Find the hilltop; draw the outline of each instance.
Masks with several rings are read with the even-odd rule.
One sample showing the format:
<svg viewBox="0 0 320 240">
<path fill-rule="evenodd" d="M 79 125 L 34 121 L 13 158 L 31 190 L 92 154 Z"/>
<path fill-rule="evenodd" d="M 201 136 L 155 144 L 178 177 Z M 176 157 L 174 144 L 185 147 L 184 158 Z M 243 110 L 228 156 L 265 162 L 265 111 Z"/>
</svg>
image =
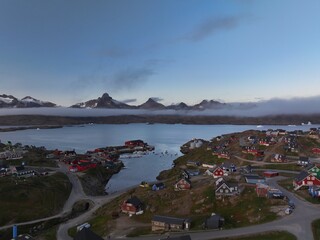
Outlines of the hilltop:
<svg viewBox="0 0 320 240">
<path fill-rule="evenodd" d="M 204 223 L 211 213 L 215 213 L 223 217 L 224 221 L 223 229 L 235 228 L 267 222 L 284 217 L 288 202 L 282 192 L 274 186 L 270 186 L 277 194 L 262 197 L 256 189 L 256 185 L 245 178 L 248 174 L 265 180 L 262 168 L 283 169 L 291 170 L 291 174 L 287 173 L 282 174 L 280 169 L 280 175 L 292 177 L 305 167 L 297 165 L 297 156 L 316 156 L 312 149 L 319 145 L 319 129 L 314 132 L 287 132 L 280 129 L 272 131 L 260 131 L 252 130 L 213 137 L 209 142 L 199 139 L 190 141 L 182 145 L 180 149 L 188 148 L 189 151 L 182 151 L 186 154 L 175 160 L 173 168 L 161 172 L 157 178 L 164 188 L 155 188 L 153 184 L 149 185 L 144 183 L 122 195 L 100 209 L 97 214 L 90 222 L 94 230 L 103 236 L 107 234 L 114 236 L 121 233 L 130 236 L 137 236 L 145 234 L 166 232 L 166 230 L 152 231 L 155 226 L 153 222 L 154 216 L 163 216 L 191 220 L 191 230 L 204 230 Z M 119 206 L 132 197 L 139 199 L 143 204 L 143 212 L 128 218 L 125 213 L 120 213 Z M 275 154 L 287 155 L 288 159 L 283 162 L 273 158 Z M 295 150 L 288 143 L 289 139 L 297 142 Z M 220 168 L 224 170 L 224 174 L 215 176 L 215 171 Z M 227 188 L 230 192 L 220 189 L 223 183 L 227 183 Z M 127 223 L 125 228 L 119 223 L 123 221 Z M 260 151 L 264 152 L 261 158 L 259 154 Z M 179 186 L 181 179 L 186 179 Z M 238 190 L 232 190 L 235 185 Z M 101 226 L 101 219 L 105 220 Z M 195 141 L 202 144 L 193 144 Z M 252 147 L 253 152 L 249 151 Z"/>
</svg>

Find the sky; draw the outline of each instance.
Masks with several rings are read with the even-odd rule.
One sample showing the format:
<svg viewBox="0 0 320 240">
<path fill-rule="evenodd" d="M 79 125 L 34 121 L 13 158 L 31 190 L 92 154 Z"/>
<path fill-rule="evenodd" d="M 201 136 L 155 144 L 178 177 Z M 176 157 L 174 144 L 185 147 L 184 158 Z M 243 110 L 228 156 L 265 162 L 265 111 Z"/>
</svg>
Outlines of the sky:
<svg viewBox="0 0 320 240">
<path fill-rule="evenodd" d="M 211 99 L 226 102 L 248 102 L 280 98 L 289 99 L 295 97 L 315 97 L 320 95 L 320 0 L 270 0 L 266 1 L 252 0 L 201 0 L 57 0 L 53 1 L 33 0 L 0 0 L 0 94 L 10 94 L 19 98 L 29 95 L 38 99 L 51 101 L 60 105 L 67 106 L 99 97 L 106 92 L 115 99 L 134 105 L 142 104 L 151 96 L 166 105 L 182 102 L 192 105 L 204 99 Z"/>
</svg>

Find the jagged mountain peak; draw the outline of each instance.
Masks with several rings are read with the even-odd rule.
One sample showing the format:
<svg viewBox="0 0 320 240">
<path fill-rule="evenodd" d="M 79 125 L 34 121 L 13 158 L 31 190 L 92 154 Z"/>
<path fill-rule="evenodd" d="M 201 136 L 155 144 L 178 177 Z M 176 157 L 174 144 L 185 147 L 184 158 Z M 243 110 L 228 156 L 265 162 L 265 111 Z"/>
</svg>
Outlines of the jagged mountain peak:
<svg viewBox="0 0 320 240">
<path fill-rule="evenodd" d="M 57 105 L 55 104 L 50 102 L 44 101 L 39 100 L 34 98 L 30 96 L 27 96 L 23 98 L 20 100 L 17 98 L 11 95 L 2 94 L 1 96 L 0 94 L 0 107 L 5 108 L 19 108 L 38 107 L 54 107 Z"/>
<path fill-rule="evenodd" d="M 93 99 L 85 102 L 79 103 L 76 104 L 71 106 L 73 108 L 107 108 L 118 109 L 116 108 L 123 109 L 131 109 L 136 107 L 132 106 L 131 106 L 121 102 L 113 99 L 108 93 L 104 93 L 102 96 L 97 99 Z"/>
<path fill-rule="evenodd" d="M 146 102 L 138 106 L 138 108 L 143 109 L 152 109 L 156 110 L 165 109 L 166 107 L 162 104 L 156 101 L 152 98 L 149 98 Z"/>
<path fill-rule="evenodd" d="M 224 107 L 227 105 L 224 103 L 222 103 L 218 101 L 214 100 L 203 100 L 198 104 L 195 105 L 191 108 L 200 110 L 205 109 L 219 109 Z"/>
</svg>

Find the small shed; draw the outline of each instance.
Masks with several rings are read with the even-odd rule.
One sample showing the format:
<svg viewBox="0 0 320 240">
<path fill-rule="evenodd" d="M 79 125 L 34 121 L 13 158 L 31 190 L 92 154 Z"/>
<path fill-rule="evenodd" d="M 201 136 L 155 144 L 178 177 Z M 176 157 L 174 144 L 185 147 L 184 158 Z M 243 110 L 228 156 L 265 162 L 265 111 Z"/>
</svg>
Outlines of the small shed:
<svg viewBox="0 0 320 240">
<path fill-rule="evenodd" d="M 209 218 L 207 218 L 204 224 L 204 228 L 207 229 L 219 229 L 223 226 L 224 222 L 224 217 L 223 219 L 220 215 L 216 214 L 212 214 Z"/>
</svg>

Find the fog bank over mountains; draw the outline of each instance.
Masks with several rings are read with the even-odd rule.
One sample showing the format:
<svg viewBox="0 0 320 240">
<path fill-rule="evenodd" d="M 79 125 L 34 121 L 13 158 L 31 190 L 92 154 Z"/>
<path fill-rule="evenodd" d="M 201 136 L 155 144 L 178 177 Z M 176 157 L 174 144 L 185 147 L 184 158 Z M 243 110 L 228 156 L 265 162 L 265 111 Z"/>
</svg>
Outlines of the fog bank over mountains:
<svg viewBox="0 0 320 240">
<path fill-rule="evenodd" d="M 59 116 L 82 117 L 95 117 L 110 116 L 133 115 L 164 115 L 197 116 L 229 116 L 250 117 L 274 115 L 305 114 L 320 114 L 320 96 L 314 96 L 316 97 L 284 99 L 274 99 L 263 101 L 248 103 L 219 103 L 217 108 L 188 108 L 183 105 L 183 109 L 163 107 L 160 109 L 153 108 L 148 105 L 148 108 L 135 108 L 129 109 L 107 108 L 79 108 L 57 107 L 42 107 L 20 108 L 0 108 L 0 116 L 11 115 L 36 115 Z M 209 100 L 204 103 L 210 102 Z"/>
</svg>

